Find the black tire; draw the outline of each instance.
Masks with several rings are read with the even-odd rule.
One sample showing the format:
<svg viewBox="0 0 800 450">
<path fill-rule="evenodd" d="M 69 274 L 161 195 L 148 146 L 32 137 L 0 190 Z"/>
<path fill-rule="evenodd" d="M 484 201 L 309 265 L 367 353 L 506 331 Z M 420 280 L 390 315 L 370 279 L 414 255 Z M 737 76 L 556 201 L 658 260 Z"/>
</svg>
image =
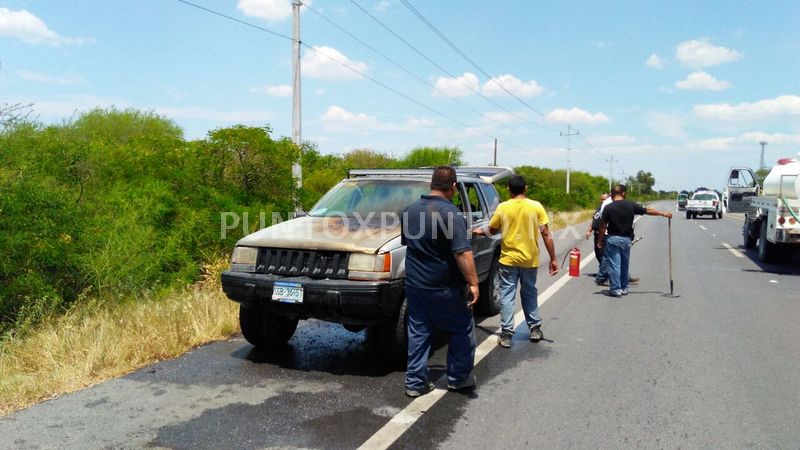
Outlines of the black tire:
<svg viewBox="0 0 800 450">
<path fill-rule="evenodd" d="M 762 221 L 761 223 L 758 244 L 758 260 L 764 263 L 771 263 L 777 259 L 780 255 L 778 255 L 780 249 L 775 244 L 771 243 L 767 240 L 767 225 L 766 221 Z"/>
<path fill-rule="evenodd" d="M 715 212 L 714 211 L 711 215 L 712 220 L 716 220 L 717 218 L 717 213 Z"/>
<path fill-rule="evenodd" d="M 691 213 L 688 211 L 686 211 L 686 218 L 687 220 L 691 219 Z"/>
<path fill-rule="evenodd" d="M 268 350 L 270 346 L 283 345 L 293 336 L 298 324 L 298 319 L 273 314 L 267 311 L 251 308 L 247 308 L 240 305 L 239 318 L 240 327 L 243 335 L 249 343 L 260 349 Z"/>
<path fill-rule="evenodd" d="M 496 255 L 492 262 L 487 279 L 479 285 L 480 291 L 480 296 L 476 307 L 476 311 L 479 315 L 488 317 L 499 314 L 500 310 L 500 289 L 499 266 L 499 262 Z"/>
<path fill-rule="evenodd" d="M 386 363 L 395 368 L 405 368 L 408 356 L 408 344 L 407 321 L 408 317 L 407 306 L 407 302 L 404 297 L 397 314 L 394 318 L 380 324 L 368 327 L 367 330 L 367 339 L 370 345 L 375 346 L 376 353 L 380 355 L 384 358 Z"/>
<path fill-rule="evenodd" d="M 717 215 L 718 220 L 723 218 L 723 214 L 722 210 L 720 210 Z"/>
<path fill-rule="evenodd" d="M 751 249 L 755 248 L 758 240 L 757 233 L 754 233 L 754 228 L 758 226 L 759 222 L 754 220 L 746 219 L 743 228 L 743 238 L 744 248 Z"/>
</svg>

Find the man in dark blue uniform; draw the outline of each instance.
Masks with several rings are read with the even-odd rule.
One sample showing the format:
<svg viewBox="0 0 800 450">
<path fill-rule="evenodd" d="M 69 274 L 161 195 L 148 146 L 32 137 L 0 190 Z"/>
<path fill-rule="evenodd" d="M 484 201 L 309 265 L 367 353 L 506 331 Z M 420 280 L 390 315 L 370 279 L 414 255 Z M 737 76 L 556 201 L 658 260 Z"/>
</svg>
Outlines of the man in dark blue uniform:
<svg viewBox="0 0 800 450">
<path fill-rule="evenodd" d="M 427 380 L 429 355 L 433 328 L 438 328 L 448 333 L 450 337 L 447 359 L 448 390 L 463 390 L 475 388 L 475 379 L 472 373 L 475 349 L 474 322 L 471 308 L 477 301 L 479 295 L 478 282 L 465 218 L 451 200 L 457 189 L 456 174 L 452 167 L 440 166 L 435 169 L 431 181 L 431 192 L 404 210 L 403 220 L 402 243 L 407 246 L 405 283 L 408 317 L 408 362 L 405 382 L 406 394 L 410 397 L 418 397 L 431 391 L 435 386 Z"/>
</svg>

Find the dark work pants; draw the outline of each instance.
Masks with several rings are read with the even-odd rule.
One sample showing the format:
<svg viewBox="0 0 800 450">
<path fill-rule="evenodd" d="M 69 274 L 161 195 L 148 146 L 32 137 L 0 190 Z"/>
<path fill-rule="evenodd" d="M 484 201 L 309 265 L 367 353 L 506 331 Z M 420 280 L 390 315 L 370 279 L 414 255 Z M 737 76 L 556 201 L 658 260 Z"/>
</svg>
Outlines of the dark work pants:
<svg viewBox="0 0 800 450">
<path fill-rule="evenodd" d="M 433 328 L 437 328 L 450 334 L 450 340 L 447 356 L 447 374 L 449 384 L 460 384 L 468 378 L 473 368 L 476 342 L 474 332 L 474 324 L 472 312 L 467 306 L 465 288 L 444 287 L 433 289 L 414 288 L 407 285 L 406 289 L 408 313 L 408 361 L 405 385 L 407 389 L 422 390 L 427 385 L 428 361 L 431 345 Z"/>
</svg>

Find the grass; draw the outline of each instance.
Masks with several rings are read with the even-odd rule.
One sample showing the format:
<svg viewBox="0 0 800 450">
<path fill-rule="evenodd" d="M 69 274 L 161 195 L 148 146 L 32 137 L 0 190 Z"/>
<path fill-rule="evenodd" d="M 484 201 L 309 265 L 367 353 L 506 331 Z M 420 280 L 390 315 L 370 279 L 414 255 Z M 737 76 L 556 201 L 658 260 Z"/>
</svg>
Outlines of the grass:
<svg viewBox="0 0 800 450">
<path fill-rule="evenodd" d="M 72 309 L 62 316 L 52 318 L 20 338 L 10 338 L 0 344 L 0 416 L 23 408 L 40 401 L 56 397 L 122 375 L 164 359 L 174 358 L 199 345 L 227 338 L 238 331 L 238 305 L 224 297 L 219 282 L 219 275 L 229 264 L 223 260 L 205 268 L 206 275 L 202 281 L 186 288 L 121 303 L 89 301 Z M 553 215 L 551 229 L 558 230 L 588 220 L 594 211 L 582 211 L 574 213 L 557 213 Z"/>
<path fill-rule="evenodd" d="M 207 268 L 205 279 L 198 284 L 162 295 L 120 303 L 110 302 L 106 303 L 88 302 L 46 322 L 20 339 L 10 338 L 0 345 L 0 415 L 4 415 L 37 402 L 70 392 L 113 378 L 158 361 L 178 356 L 190 349 L 209 342 L 226 338 L 238 331 L 238 306 L 226 298 L 219 285 L 219 273 L 228 263 L 223 261 Z"/>
</svg>

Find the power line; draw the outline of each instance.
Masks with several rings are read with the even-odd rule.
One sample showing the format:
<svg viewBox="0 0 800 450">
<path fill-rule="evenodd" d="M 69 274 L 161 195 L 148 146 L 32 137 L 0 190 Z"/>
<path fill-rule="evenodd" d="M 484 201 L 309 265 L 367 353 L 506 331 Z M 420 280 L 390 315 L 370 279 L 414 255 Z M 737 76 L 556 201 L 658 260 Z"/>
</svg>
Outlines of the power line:
<svg viewBox="0 0 800 450">
<path fill-rule="evenodd" d="M 305 3 L 304 6 L 334 27 L 376 54 L 396 67 L 412 77 L 427 87 L 435 91 L 440 93 L 454 102 L 492 122 L 498 123 L 487 114 L 478 110 L 470 105 L 450 95 L 441 89 L 430 83 L 421 76 L 417 74 L 355 35 L 321 13 Z M 546 145 L 554 145 L 532 137 L 523 132 L 522 135 L 534 142 Z M 510 128 L 506 127 L 501 124 L 500 126 L 509 132 L 513 132 Z"/>
<path fill-rule="evenodd" d="M 478 128 L 469 125 L 419 101 L 356 69 L 351 66 L 336 59 L 320 51 L 307 43 L 301 42 L 299 44 L 309 50 L 314 52 L 351 71 L 379 86 L 415 104 L 436 114 L 461 126 L 491 139 L 495 139 L 495 137 Z M 268 29 L 233 17 L 185 0 L 176 0 L 187 5 L 238 23 L 291 41 L 295 41 L 291 37 L 278 33 Z M 523 150 L 524 148 L 505 140 L 501 140 L 507 145 Z"/>
<path fill-rule="evenodd" d="M 464 87 L 496 107 L 514 116 L 519 119 L 532 125 L 538 127 L 551 131 L 558 132 L 558 130 L 532 121 L 517 113 L 503 106 L 489 98 L 479 91 L 468 85 L 462 81 L 455 75 L 443 67 L 406 40 L 354 0 L 349 1 L 379 25 L 428 62 L 442 72 L 446 74 Z"/>
<path fill-rule="evenodd" d="M 498 86 L 509 95 L 516 99 L 520 103 L 543 117 L 546 115 L 510 91 L 500 83 L 467 55 L 439 30 L 406 0 L 401 0 L 402 3 L 422 22 L 427 26 L 449 46 L 458 54 L 461 56 L 477 70 L 483 74 L 489 80 Z M 557 130 L 551 130 L 552 131 L 559 131 Z"/>
</svg>

